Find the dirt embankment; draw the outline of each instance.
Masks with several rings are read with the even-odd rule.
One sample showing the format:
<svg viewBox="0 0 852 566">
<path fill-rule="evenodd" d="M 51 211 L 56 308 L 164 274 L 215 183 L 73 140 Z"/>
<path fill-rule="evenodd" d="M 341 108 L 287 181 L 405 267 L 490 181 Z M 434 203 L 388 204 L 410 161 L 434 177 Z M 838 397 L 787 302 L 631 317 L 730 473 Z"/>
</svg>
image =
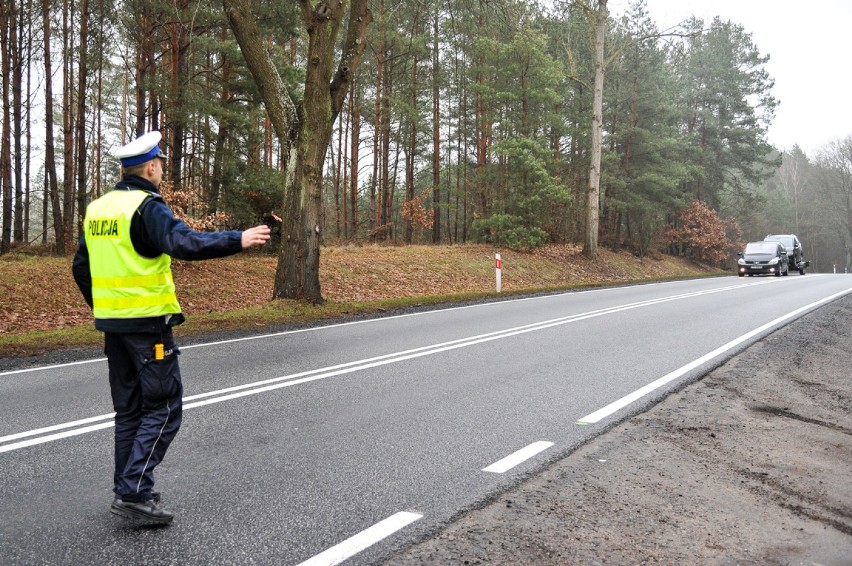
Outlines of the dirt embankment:
<svg viewBox="0 0 852 566">
<path fill-rule="evenodd" d="M 528 252 L 505 250 L 486 245 L 469 244 L 450 246 L 352 246 L 323 248 L 321 255 L 320 284 L 324 298 L 337 303 L 345 303 L 428 296 L 443 296 L 461 293 L 489 293 L 495 290 L 495 252 L 503 254 L 502 287 L 504 292 L 704 275 L 719 271 L 680 258 L 658 255 L 642 259 L 626 252 L 617 253 L 601 248 L 598 260 L 585 259 L 580 246 L 569 244 L 551 245 Z M 71 257 L 32 257 L 20 255 L 0 256 L 0 333 L 20 334 L 91 325 L 91 312 L 83 300 L 71 276 Z M 173 261 L 173 268 L 178 296 L 191 321 L 199 315 L 265 306 L 271 304 L 277 259 L 274 255 L 248 253 L 215 260 L 197 262 Z"/>
<path fill-rule="evenodd" d="M 629 419 L 482 508 L 465 513 L 436 536 L 388 560 L 388 564 L 501 565 L 630 564 L 715 564 L 852 565 L 852 338 L 852 296 L 847 296 L 798 320 L 745 351 L 698 382 L 669 397 L 649 411 Z M 803 353 L 790 364 L 787 348 Z"/>
</svg>

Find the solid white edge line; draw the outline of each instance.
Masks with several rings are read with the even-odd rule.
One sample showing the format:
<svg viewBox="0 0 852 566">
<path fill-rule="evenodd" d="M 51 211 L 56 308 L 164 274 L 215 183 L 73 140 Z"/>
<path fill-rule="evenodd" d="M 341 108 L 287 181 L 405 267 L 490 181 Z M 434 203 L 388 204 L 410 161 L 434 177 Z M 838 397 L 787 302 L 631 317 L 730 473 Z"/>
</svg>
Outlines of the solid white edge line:
<svg viewBox="0 0 852 566">
<path fill-rule="evenodd" d="M 546 441 L 537 441 L 482 469 L 483 472 L 504 473 L 549 448 L 555 443 Z"/>
<path fill-rule="evenodd" d="M 397 362 L 467 346 L 561 325 L 660 303 L 711 293 L 730 290 L 729 286 L 708 291 L 679 295 L 604 308 L 599 310 L 571 315 L 458 339 L 402 351 L 302 372 L 185 397 L 186 402 L 215 396 L 215 400 L 192 403 L 188 406 L 200 406 L 259 392 L 274 390 L 279 387 L 263 387 L 272 384 L 288 381 L 287 385 L 314 381 L 317 377 L 322 378 L 343 374 Z M 233 395 L 226 395 L 240 391 L 244 393 Z M 300 379 L 308 376 L 315 376 L 311 379 Z"/>
<path fill-rule="evenodd" d="M 748 283 L 676 295 L 610 307 L 516 327 L 377 357 L 289 375 L 211 392 L 185 397 L 183 408 L 187 409 L 209 405 L 336 376 L 355 372 L 469 346 L 596 317 L 656 304 L 735 289 L 756 284 Z M 24 442 L 7 445 L 0 453 L 82 434 L 114 425 L 112 421 L 103 426 L 82 428 L 60 434 L 45 436 Z M 114 418 L 114 413 L 0 437 L 0 443 L 75 426 L 85 423 Z"/>
<path fill-rule="evenodd" d="M 412 523 L 422 518 L 421 514 L 410 512 L 399 512 L 384 520 L 301 563 L 297 566 L 333 566 L 338 564 L 391 535 Z"/>
<path fill-rule="evenodd" d="M 702 356 L 631 393 L 576 421 L 580 425 L 594 424 L 618 411 L 657 389 L 709 361 L 729 351 L 742 343 L 767 330 L 779 325 L 789 319 L 847 294 L 852 293 L 852 289 L 848 289 L 794 310 L 747 333 Z"/>
</svg>

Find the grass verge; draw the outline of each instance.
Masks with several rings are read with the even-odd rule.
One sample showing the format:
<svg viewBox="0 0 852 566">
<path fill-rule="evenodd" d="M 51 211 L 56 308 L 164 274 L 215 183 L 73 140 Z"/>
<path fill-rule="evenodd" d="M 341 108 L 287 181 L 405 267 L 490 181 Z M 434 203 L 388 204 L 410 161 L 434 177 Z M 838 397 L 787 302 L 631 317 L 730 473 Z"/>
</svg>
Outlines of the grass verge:
<svg viewBox="0 0 852 566">
<path fill-rule="evenodd" d="M 300 325 L 340 319 L 346 317 L 384 313 L 425 306 L 458 303 L 533 295 L 603 287 L 717 276 L 724 273 L 705 273 L 675 277 L 644 278 L 631 281 L 620 280 L 616 283 L 609 281 L 517 289 L 501 292 L 467 292 L 438 295 L 429 295 L 378 300 L 339 302 L 328 300 L 319 305 L 293 300 L 276 300 L 263 305 L 222 312 L 197 313 L 189 315 L 186 323 L 175 329 L 177 337 L 190 337 L 216 332 L 259 332 L 284 325 Z M 91 325 L 58 329 L 0 335 L 0 356 L 32 356 L 55 350 L 99 347 L 103 342 L 102 334 Z"/>
</svg>

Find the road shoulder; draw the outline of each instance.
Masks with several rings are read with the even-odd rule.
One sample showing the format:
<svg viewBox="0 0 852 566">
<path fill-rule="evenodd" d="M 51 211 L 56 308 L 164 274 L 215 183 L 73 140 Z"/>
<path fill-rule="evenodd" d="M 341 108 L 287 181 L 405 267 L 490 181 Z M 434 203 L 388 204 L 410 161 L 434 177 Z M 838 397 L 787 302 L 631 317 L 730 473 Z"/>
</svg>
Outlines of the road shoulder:
<svg viewBox="0 0 852 566">
<path fill-rule="evenodd" d="M 392 564 L 535 564 L 600 563 L 609 564 L 736 563 L 852 565 L 852 347 L 852 296 L 846 296 L 797 320 L 739 354 L 697 382 L 672 395 L 644 413 L 627 420 L 481 508 L 466 512 L 437 535 L 388 559 Z"/>
</svg>

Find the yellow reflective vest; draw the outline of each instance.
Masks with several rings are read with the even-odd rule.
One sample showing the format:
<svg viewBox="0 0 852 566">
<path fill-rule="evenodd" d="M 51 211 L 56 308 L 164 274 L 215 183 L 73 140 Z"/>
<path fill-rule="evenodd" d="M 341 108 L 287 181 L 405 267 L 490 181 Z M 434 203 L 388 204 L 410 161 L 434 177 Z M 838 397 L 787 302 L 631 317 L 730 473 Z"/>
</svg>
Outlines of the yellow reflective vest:
<svg viewBox="0 0 852 566">
<path fill-rule="evenodd" d="M 113 190 L 88 205 L 84 221 L 85 240 L 88 250 L 92 284 L 93 311 L 96 319 L 131 318 L 152 317 L 180 313 L 181 309 L 177 299 L 171 269 L 171 259 L 166 253 L 153 258 L 146 258 L 136 252 L 131 241 L 130 230 L 131 221 L 138 208 L 151 193 L 140 190 Z"/>
</svg>

